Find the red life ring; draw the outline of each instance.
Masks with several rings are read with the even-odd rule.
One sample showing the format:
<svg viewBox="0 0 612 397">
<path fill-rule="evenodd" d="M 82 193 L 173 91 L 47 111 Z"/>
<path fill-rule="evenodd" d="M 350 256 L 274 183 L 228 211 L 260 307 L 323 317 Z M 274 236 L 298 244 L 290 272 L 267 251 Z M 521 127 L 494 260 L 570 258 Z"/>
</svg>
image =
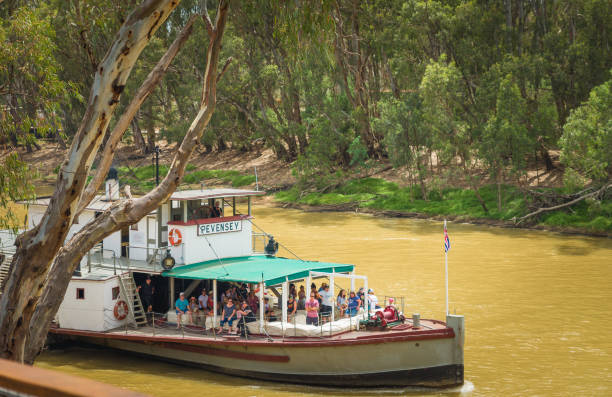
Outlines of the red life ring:
<svg viewBox="0 0 612 397">
<path fill-rule="evenodd" d="M 128 313 L 128 306 L 126 302 L 122 300 L 118 300 L 120 301 L 117 301 L 114 307 L 114 316 L 117 320 L 121 320 L 125 319 Z"/>
<path fill-rule="evenodd" d="M 168 236 L 169 236 L 169 241 L 172 246 L 177 246 L 181 244 L 182 240 L 182 236 L 180 230 L 176 229 L 171 229 Z"/>
</svg>

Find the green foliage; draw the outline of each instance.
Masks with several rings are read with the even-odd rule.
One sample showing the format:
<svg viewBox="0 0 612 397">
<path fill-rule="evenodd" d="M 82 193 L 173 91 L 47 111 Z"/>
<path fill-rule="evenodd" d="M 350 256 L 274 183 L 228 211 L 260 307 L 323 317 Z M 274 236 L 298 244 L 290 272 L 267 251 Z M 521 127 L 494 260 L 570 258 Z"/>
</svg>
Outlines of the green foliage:
<svg viewBox="0 0 612 397">
<path fill-rule="evenodd" d="M 24 145 L 30 148 L 37 143 L 37 138 L 48 134 L 62 128 L 62 124 L 59 114 L 61 103 L 71 98 L 82 99 L 71 82 L 61 80 L 59 76 L 61 67 L 55 59 L 55 53 L 59 50 L 50 17 L 44 15 L 45 8 L 34 9 L 24 6 L 19 8 L 8 18 L 0 22 L 0 140 L 5 143 L 9 142 L 15 145 Z"/>
<path fill-rule="evenodd" d="M 328 193 L 303 193 L 296 187 L 275 194 L 275 199 L 280 202 L 287 202 L 311 205 L 331 205 L 340 206 L 349 204 L 365 208 L 423 214 L 433 216 L 442 215 L 464 217 L 468 219 L 482 218 L 504 220 L 508 221 L 526 214 L 528 210 L 523 193 L 514 186 L 502 186 L 506 204 L 502 211 L 493 210 L 486 214 L 472 189 L 452 188 L 431 191 L 427 201 L 419 198 L 418 187 L 400 187 L 395 183 L 376 178 L 353 179 Z M 608 199 L 601 201 L 593 200 L 582 202 L 570 211 L 562 210 L 544 214 L 540 222 L 545 225 L 561 227 L 573 227 L 595 232 L 612 232 L 612 200 Z M 497 186 L 487 185 L 479 189 L 479 193 L 492 209 L 497 199 Z"/>
<path fill-rule="evenodd" d="M 241 187 L 255 183 L 255 175 L 246 175 L 234 170 L 197 170 L 193 164 L 188 164 L 182 182 L 185 184 L 203 184 L 207 185 L 218 181 L 224 184 L 230 184 L 234 187 Z M 123 166 L 117 168 L 119 179 L 122 184 L 128 184 L 133 188 L 135 192 L 145 193 L 154 188 L 155 184 L 155 165 L 148 165 L 139 167 L 131 168 Z M 169 169 L 168 165 L 159 165 L 160 180 L 166 175 Z"/>
<path fill-rule="evenodd" d="M 525 172 L 526 157 L 533 145 L 527 130 L 526 123 L 527 106 L 526 102 L 522 97 L 512 75 L 508 75 L 501 81 L 497 95 L 495 112 L 484 127 L 479 154 L 481 158 L 489 164 L 490 171 L 495 175 L 509 166 L 515 172 Z"/>
<path fill-rule="evenodd" d="M 603 84 L 594 88 L 590 94 L 588 101 L 573 111 L 564 127 L 560 143 L 562 150 L 561 160 L 569 167 L 567 181 L 576 181 L 575 173 L 579 173 L 595 181 L 604 181 L 612 179 L 612 79 Z"/>
<path fill-rule="evenodd" d="M 21 161 L 16 153 L 12 153 L 5 157 L 0 165 L 0 208 L 3 208 L 0 212 L 0 229 L 11 229 L 15 230 L 25 223 L 23 219 L 18 219 L 12 209 L 11 204 L 17 201 L 29 201 L 35 199 L 35 188 L 32 181 L 37 177 L 37 173 L 31 169 L 28 165 Z"/>
<path fill-rule="evenodd" d="M 349 146 L 347 151 L 351 158 L 350 162 L 350 166 L 364 166 L 368 158 L 367 148 L 362 142 L 360 137 L 355 137 Z"/>
</svg>

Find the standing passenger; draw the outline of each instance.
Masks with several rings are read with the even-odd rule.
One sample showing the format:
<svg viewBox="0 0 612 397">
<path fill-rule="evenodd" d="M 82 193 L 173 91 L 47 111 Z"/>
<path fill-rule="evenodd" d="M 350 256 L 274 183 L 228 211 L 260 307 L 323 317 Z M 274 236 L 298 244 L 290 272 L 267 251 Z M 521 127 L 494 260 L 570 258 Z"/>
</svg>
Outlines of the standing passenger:
<svg viewBox="0 0 612 397">
<path fill-rule="evenodd" d="M 298 293 L 298 310 L 305 310 L 306 296 L 304 286 L 300 286 L 300 289 Z"/>
<path fill-rule="evenodd" d="M 323 290 L 319 292 L 321 299 L 321 316 L 323 320 L 324 316 L 328 321 L 331 321 L 330 318 L 332 310 L 333 300 L 333 295 L 329 290 L 329 286 L 326 284 L 323 285 Z"/>
<path fill-rule="evenodd" d="M 311 324 L 317 326 L 318 324 L 318 320 L 319 302 L 315 298 L 315 292 L 311 292 L 310 299 L 306 303 L 307 316 L 306 319 L 306 325 Z"/>
</svg>

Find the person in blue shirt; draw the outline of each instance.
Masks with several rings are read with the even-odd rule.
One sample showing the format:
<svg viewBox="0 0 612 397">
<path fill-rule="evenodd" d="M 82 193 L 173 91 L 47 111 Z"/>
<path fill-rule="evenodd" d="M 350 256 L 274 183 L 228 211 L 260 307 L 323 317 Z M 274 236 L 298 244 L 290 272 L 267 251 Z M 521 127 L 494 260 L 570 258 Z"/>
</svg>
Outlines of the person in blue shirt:
<svg viewBox="0 0 612 397">
<path fill-rule="evenodd" d="M 358 313 L 359 309 L 361 306 L 361 301 L 354 291 L 350 291 L 350 296 L 348 300 L 348 308 L 349 316 L 354 316 Z"/>
<path fill-rule="evenodd" d="M 175 308 L 177 316 L 177 330 L 182 324 L 182 316 L 187 315 L 191 323 L 193 322 L 192 317 L 191 311 L 189 309 L 189 304 L 185 297 L 184 292 L 181 292 L 179 298 L 175 304 Z"/>
</svg>

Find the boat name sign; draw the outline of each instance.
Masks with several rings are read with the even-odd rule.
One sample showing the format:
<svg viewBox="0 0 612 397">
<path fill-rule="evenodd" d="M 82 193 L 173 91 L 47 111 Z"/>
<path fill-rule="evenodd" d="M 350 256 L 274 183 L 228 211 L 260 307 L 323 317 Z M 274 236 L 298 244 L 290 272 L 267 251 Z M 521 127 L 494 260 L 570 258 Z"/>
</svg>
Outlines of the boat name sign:
<svg viewBox="0 0 612 397">
<path fill-rule="evenodd" d="M 207 224 L 199 224 L 197 231 L 198 236 L 205 235 L 221 233 L 241 231 L 242 221 L 225 221 L 227 222 L 222 222 Z"/>
</svg>

